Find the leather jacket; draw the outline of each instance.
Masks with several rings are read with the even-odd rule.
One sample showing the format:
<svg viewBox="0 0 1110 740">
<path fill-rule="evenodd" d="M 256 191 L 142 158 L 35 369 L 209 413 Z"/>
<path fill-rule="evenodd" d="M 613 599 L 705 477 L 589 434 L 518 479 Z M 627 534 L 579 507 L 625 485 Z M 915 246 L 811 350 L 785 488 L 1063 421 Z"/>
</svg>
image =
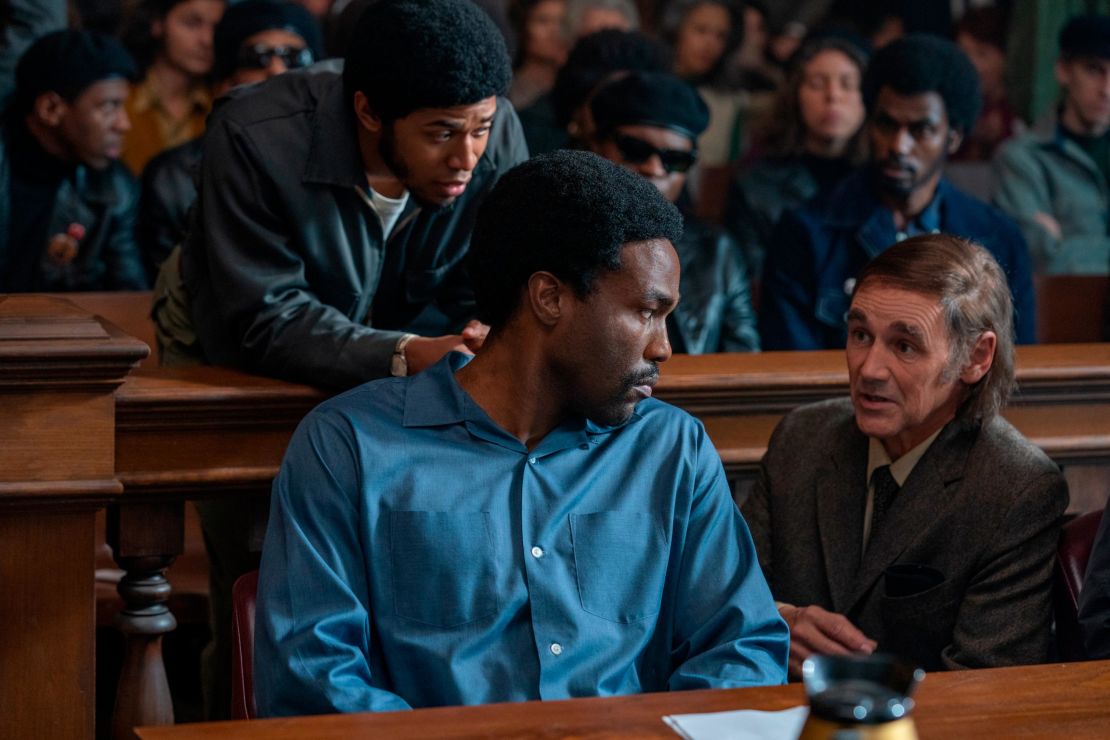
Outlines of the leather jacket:
<svg viewBox="0 0 1110 740">
<path fill-rule="evenodd" d="M 727 233 L 702 221 L 687 218 L 683 236 L 675 246 L 680 260 L 681 271 L 680 286 L 681 300 L 668 319 L 668 327 L 673 351 L 694 354 L 747 351 L 760 351 L 760 341 L 752 304 L 749 277 L 743 256 L 738 245 Z"/>
<path fill-rule="evenodd" d="M 161 265 L 176 246 L 182 243 L 188 231 L 188 213 L 196 198 L 196 178 L 204 150 L 203 137 L 199 137 L 163 152 L 152 159 L 144 169 L 136 235 L 148 277 L 153 283 Z"/>
<path fill-rule="evenodd" d="M 392 355 L 403 330 L 441 334 L 458 329 L 473 313 L 473 296 L 464 263 L 479 201 L 502 173 L 528 156 L 520 126 L 509 102 L 499 98 L 487 148 L 463 194 L 448 208 L 429 208 L 410 198 L 388 239 L 383 241 L 380 223 L 365 200 L 366 177 L 358 147 L 355 117 L 343 90 L 340 64 L 332 62 L 275 77 L 265 82 L 233 91 L 210 117 L 192 230 L 183 245 L 181 267 L 194 325 L 207 361 L 297 381 L 344 388 L 389 374 Z"/>
<path fill-rule="evenodd" d="M 765 350 L 800 350 L 844 348 L 847 338 L 847 314 L 856 277 L 865 264 L 899 239 L 891 212 L 880 201 L 872 183 L 873 172 L 867 167 L 841 180 L 823 207 L 809 206 L 784 213 L 767 252 L 762 282 L 759 327 Z M 1005 274 L 1013 299 L 1016 342 L 1029 345 L 1035 341 L 1035 299 L 1030 258 L 1025 240 L 1016 224 L 1000 211 L 965 194 L 941 178 L 929 210 L 936 206 L 938 231 L 978 242 L 992 254 Z"/>
<path fill-rule="evenodd" d="M 76 256 L 66 264 L 56 264 L 47 258 L 47 242 L 42 244 L 42 256 L 32 285 L 7 286 L 7 290 L 24 290 L 40 292 L 125 290 L 143 290 L 149 287 L 142 267 L 134 237 L 134 228 L 138 197 L 138 187 L 134 179 L 122 164 L 114 162 L 100 171 L 80 164 L 59 184 L 48 224 L 47 236 L 67 233 L 74 223 L 84 228 Z M 6 127 L 0 137 L 0 266 L 6 264 L 15 246 L 10 243 L 12 223 L 12 164 L 8 150 L 8 131 Z"/>
</svg>

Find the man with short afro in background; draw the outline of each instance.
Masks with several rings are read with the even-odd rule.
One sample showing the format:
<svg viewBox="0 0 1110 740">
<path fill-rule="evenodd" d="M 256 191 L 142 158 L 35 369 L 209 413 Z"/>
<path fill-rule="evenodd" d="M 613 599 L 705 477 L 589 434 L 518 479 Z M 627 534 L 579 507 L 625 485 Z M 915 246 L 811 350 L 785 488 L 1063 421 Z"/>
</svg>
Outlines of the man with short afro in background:
<svg viewBox="0 0 1110 740">
<path fill-rule="evenodd" d="M 19 60 L 15 73 L 15 90 L 0 127 L 0 292 L 104 290 L 141 290 L 147 287 L 133 233 L 138 197 L 138 185 L 118 159 L 130 122 L 123 105 L 136 72 L 133 60 L 116 40 L 93 32 L 64 30 L 47 34 L 31 45 Z"/>
<path fill-rule="evenodd" d="M 318 66 L 238 91 L 212 114 L 206 138 L 194 228 L 182 248 L 181 273 L 199 350 L 206 361 L 317 385 L 348 387 L 372 378 L 420 371 L 452 348 L 480 342 L 481 330 L 458 331 L 474 308 L 463 263 L 478 201 L 500 173 L 528 156 L 512 107 L 498 97 L 507 89 L 512 71 L 503 39 L 487 15 L 467 0 L 384 0 L 370 6 L 361 17 L 341 73 L 333 66 Z"/>
<path fill-rule="evenodd" d="M 260 715 L 313 714 L 775 684 L 784 681 L 788 636 L 758 566 L 750 535 L 732 500 L 720 460 L 700 421 L 650 396 L 662 363 L 671 356 L 665 321 L 679 298 L 679 261 L 672 244 L 681 234 L 680 214 L 647 180 L 588 152 L 561 151 L 532 159 L 506 174 L 481 207 L 471 252 L 479 316 L 491 329 L 476 358 L 453 352 L 419 376 L 373 382 L 326 402 L 308 415 L 295 433 L 275 482 L 259 584 L 254 681 Z"/>
<path fill-rule="evenodd" d="M 863 80 L 863 94 L 868 113 L 869 163 L 836 186 L 822 207 L 808 207 L 785 214 L 769 243 L 764 270 L 759 320 L 763 349 L 808 350 L 842 348 L 847 338 L 846 317 L 856 278 L 863 265 L 894 244 L 914 235 L 944 232 L 982 244 L 1002 267 L 1012 294 L 1017 342 L 1030 344 L 1035 338 L 1034 298 L 1030 255 L 1018 226 L 1000 211 L 956 189 L 943 177 L 945 165 L 975 122 L 982 102 L 977 73 L 967 56 L 952 42 L 935 36 L 911 34 L 883 47 L 871 60 Z"/>
</svg>

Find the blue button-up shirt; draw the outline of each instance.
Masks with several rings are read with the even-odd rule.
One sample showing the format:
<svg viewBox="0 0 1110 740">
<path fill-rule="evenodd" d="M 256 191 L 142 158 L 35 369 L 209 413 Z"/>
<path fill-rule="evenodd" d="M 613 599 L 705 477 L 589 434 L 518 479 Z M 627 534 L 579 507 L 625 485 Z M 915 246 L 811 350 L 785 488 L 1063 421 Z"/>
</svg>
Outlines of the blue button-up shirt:
<svg viewBox="0 0 1110 740">
<path fill-rule="evenodd" d="M 578 417 L 560 424 L 532 450 L 494 423 L 454 380 L 465 358 L 451 355 L 419 376 L 372 382 L 322 404 L 304 419 L 291 442 L 275 484 L 259 583 L 254 676 L 258 712 L 266 716 L 624 694 L 657 690 L 778 684 L 785 680 L 789 638 L 761 572 L 748 529 L 731 499 L 720 461 L 700 422 L 682 411 L 653 399 L 641 401 L 628 423 L 605 428 Z"/>
</svg>

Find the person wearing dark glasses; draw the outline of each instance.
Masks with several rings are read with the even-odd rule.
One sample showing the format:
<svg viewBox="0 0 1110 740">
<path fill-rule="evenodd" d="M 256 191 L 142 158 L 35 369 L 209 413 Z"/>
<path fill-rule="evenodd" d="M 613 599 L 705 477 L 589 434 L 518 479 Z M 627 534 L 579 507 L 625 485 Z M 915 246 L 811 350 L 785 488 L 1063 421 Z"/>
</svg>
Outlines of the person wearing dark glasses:
<svg viewBox="0 0 1110 740">
<path fill-rule="evenodd" d="M 214 75 L 216 79 L 215 93 L 219 96 L 238 86 L 260 82 L 284 72 L 309 66 L 320 58 L 321 32 L 315 19 L 302 6 L 277 0 L 247 0 L 230 6 L 214 31 Z M 157 156 L 144 169 L 142 180 L 142 197 L 136 233 L 149 279 L 153 283 L 162 264 L 185 236 L 188 210 L 196 198 L 195 174 L 199 166 L 204 147 L 202 135 Z"/>
<path fill-rule="evenodd" d="M 698 93 L 686 82 L 668 73 L 633 72 L 602 87 L 593 98 L 591 109 L 597 129 L 590 146 L 596 153 L 649 179 L 668 200 L 682 207 L 687 174 L 697 160 L 696 140 L 708 124 L 708 109 Z M 760 350 L 760 342 L 752 302 L 747 268 L 740 248 L 725 232 L 695 218 L 687 207 L 683 237 L 674 244 L 681 262 L 681 302 L 667 320 L 672 351 L 693 354 Z"/>
</svg>

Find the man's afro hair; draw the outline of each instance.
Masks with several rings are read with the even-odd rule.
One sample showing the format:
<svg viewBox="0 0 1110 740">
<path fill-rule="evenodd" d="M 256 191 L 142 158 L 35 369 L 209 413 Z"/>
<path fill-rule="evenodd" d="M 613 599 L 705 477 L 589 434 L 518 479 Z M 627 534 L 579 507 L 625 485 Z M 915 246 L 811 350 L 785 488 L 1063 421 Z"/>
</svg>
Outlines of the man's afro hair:
<svg viewBox="0 0 1110 740">
<path fill-rule="evenodd" d="M 548 271 L 571 286 L 581 298 L 589 294 L 598 272 L 619 270 L 621 248 L 628 243 L 658 239 L 677 241 L 682 235 L 682 217 L 649 180 L 586 151 L 560 150 L 533 158 L 513 168 L 502 177 L 480 207 L 470 247 L 470 269 L 477 302 L 477 317 L 496 331 L 507 323 L 517 309 L 530 276 L 539 271 Z"/>
<path fill-rule="evenodd" d="M 965 53 L 952 42 L 937 36 L 925 34 L 910 34 L 886 45 L 876 53 L 867 68 L 863 82 L 863 95 L 868 111 L 872 113 L 878 93 L 884 87 L 889 87 L 901 96 L 935 92 L 943 99 L 950 126 L 965 135 L 971 130 L 977 118 L 982 104 L 980 83 L 977 71 Z"/>
<path fill-rule="evenodd" d="M 343 81 L 348 100 L 359 90 L 366 95 L 372 111 L 386 121 L 396 120 L 422 108 L 442 108 L 476 103 L 491 96 L 504 94 L 511 82 L 511 64 L 503 37 L 487 14 L 468 0 L 381 0 L 370 5 L 358 20 L 345 61 Z"/>
</svg>

